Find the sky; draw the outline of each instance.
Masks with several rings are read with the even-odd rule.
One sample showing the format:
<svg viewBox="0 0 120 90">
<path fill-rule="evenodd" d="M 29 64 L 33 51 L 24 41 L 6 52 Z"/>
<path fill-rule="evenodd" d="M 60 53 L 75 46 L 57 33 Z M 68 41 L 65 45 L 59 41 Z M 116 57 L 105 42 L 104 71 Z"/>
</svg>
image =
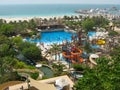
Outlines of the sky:
<svg viewBox="0 0 120 90">
<path fill-rule="evenodd" d="M 0 4 L 120 4 L 120 0 L 0 0 Z"/>
</svg>

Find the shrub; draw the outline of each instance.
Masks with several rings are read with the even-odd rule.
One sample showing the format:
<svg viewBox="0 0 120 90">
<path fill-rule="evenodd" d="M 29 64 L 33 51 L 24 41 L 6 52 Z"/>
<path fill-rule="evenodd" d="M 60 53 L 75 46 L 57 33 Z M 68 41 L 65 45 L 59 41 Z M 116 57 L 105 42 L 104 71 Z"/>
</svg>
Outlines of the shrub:
<svg viewBox="0 0 120 90">
<path fill-rule="evenodd" d="M 38 78 L 39 74 L 39 72 L 34 72 L 36 73 L 32 73 L 30 74 L 31 78 L 36 79 Z"/>
<path fill-rule="evenodd" d="M 74 63 L 73 68 L 77 71 L 83 71 L 85 69 L 85 65 L 75 64 Z"/>
</svg>

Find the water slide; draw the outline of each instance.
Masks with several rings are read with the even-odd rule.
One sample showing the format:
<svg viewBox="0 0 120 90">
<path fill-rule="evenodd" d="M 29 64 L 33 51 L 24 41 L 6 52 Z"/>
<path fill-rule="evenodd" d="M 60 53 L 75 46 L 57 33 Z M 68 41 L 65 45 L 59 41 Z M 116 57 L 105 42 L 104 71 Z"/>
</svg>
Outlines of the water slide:
<svg viewBox="0 0 120 90">
<path fill-rule="evenodd" d="M 91 54 L 89 57 L 90 62 L 94 65 L 97 65 L 96 61 L 94 60 L 100 57 L 96 54 Z"/>
<path fill-rule="evenodd" d="M 71 63 L 78 64 L 76 63 L 82 63 L 83 62 L 83 58 L 80 57 L 81 53 L 82 55 L 82 50 L 81 50 L 77 48 L 75 48 L 75 52 L 71 52 L 68 54 L 65 52 L 62 53 L 63 57 L 64 57 L 71 60 L 73 62 Z M 79 61 L 80 62 L 78 62 L 78 61 Z"/>
<path fill-rule="evenodd" d="M 69 59 L 74 58 L 73 55 L 69 54 L 65 53 L 67 52 L 62 52 L 62 54 L 64 58 L 68 58 Z"/>
<path fill-rule="evenodd" d="M 82 50 L 81 50 L 77 48 L 75 48 L 75 52 L 71 52 L 71 54 L 72 54 L 74 58 L 73 57 L 72 63 L 76 64 L 81 63 L 83 62 L 83 58 L 80 57 L 81 53 L 82 55 Z M 78 61 L 79 61 L 79 62 L 78 63 Z"/>
<path fill-rule="evenodd" d="M 80 58 L 80 57 L 76 60 L 73 59 L 72 62 L 74 64 L 78 64 L 83 62 L 83 58 Z M 78 61 L 79 59 L 79 63 Z"/>
<path fill-rule="evenodd" d="M 96 43 L 99 45 L 103 45 L 107 42 L 105 40 L 101 39 L 99 39 L 99 41 L 98 39 Z"/>
<path fill-rule="evenodd" d="M 72 55 L 81 55 L 82 54 L 82 50 L 81 50 L 77 48 L 75 48 L 75 52 L 71 52 Z"/>
</svg>

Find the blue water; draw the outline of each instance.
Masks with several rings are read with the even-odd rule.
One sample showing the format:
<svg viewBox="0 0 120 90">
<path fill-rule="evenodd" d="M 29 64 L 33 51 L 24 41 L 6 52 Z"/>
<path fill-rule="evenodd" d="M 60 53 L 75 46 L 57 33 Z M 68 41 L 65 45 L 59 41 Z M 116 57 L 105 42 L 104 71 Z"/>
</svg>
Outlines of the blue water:
<svg viewBox="0 0 120 90">
<path fill-rule="evenodd" d="M 50 43 L 61 43 L 66 40 L 70 42 L 71 40 L 71 36 L 74 35 L 76 34 L 74 34 L 69 32 L 61 31 L 53 31 L 51 32 L 41 32 L 41 39 L 36 39 L 32 40 L 29 38 L 27 38 L 27 41 L 37 43 L 37 42 Z"/>
<path fill-rule="evenodd" d="M 91 37 L 95 35 L 97 33 L 95 32 L 92 31 L 88 32 L 87 36 L 88 34 L 88 37 Z M 94 49 L 97 49 L 101 47 L 98 45 L 92 45 L 90 46 Z"/>
<path fill-rule="evenodd" d="M 91 32 L 93 31 L 89 32 L 88 33 L 88 37 L 91 37 L 95 35 L 97 33 L 95 32 Z"/>
<path fill-rule="evenodd" d="M 91 45 L 91 48 L 95 49 L 99 49 L 101 47 L 98 45 Z"/>
<path fill-rule="evenodd" d="M 118 8 L 120 11 L 120 7 L 119 3 L 118 5 L 107 4 L 109 5 L 103 4 L 105 5 L 99 5 L 95 4 L 97 5 L 81 4 L 25 4 L 23 5 L 0 5 L 0 17 L 29 17 L 44 16 L 55 16 L 68 15 L 72 15 L 76 14 L 75 11 L 76 10 L 80 9 L 84 9 L 99 8 L 110 8 L 114 6 Z"/>
</svg>

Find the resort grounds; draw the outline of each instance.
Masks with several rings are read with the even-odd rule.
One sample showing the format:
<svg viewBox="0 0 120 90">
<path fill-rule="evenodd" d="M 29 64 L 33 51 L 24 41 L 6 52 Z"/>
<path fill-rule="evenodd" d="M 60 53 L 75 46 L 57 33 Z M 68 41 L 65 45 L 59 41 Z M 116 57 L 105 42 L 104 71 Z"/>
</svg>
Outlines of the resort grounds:
<svg viewBox="0 0 120 90">
<path fill-rule="evenodd" d="M 79 90 L 81 87 L 86 89 L 85 85 L 81 86 L 84 82 L 90 87 L 91 87 L 87 83 L 87 77 L 91 81 L 96 82 L 95 87 L 93 88 L 97 88 L 98 81 L 101 86 L 102 87 L 106 88 L 106 83 L 104 87 L 103 83 L 99 82 L 101 79 L 104 80 L 105 78 L 101 78 L 105 72 L 109 78 L 113 76 L 109 76 L 109 73 L 114 74 L 108 71 L 110 70 L 119 73 L 112 68 L 116 68 L 118 71 L 118 67 L 114 67 L 115 65 L 118 66 L 117 60 L 119 59 L 119 52 L 117 49 L 120 48 L 120 29 L 119 25 L 120 25 L 119 21 L 120 17 L 116 17 L 112 15 L 108 15 L 108 17 L 99 15 L 95 16 L 84 15 L 84 16 L 79 15 L 78 16 L 74 16 L 52 17 L 45 17 L 11 18 L 4 18 L 0 27 L 1 33 L 1 47 L 5 49 L 1 52 L 6 54 L 0 54 L 3 60 L 8 60 L 12 63 L 6 63 L 11 66 L 11 67 L 1 65 L 1 72 L 3 68 L 11 72 L 16 72 L 15 75 L 17 74 L 19 76 L 13 80 L 19 80 L 24 81 L 20 84 L 12 85 L 6 85 L 3 90 L 9 88 L 9 90 L 19 90 L 24 88 L 26 90 L 32 87 L 37 88 L 36 90 Z M 53 32 L 62 33 L 58 30 L 62 30 L 66 33 L 70 33 L 70 36 L 66 34 L 60 34 L 59 36 L 55 37 L 50 40 L 50 35 L 54 36 Z M 7 72 L 7 74 L 3 73 L 3 77 L 7 75 L 12 75 L 12 73 Z M 3 83 L 10 80 L 12 77 L 8 76 L 9 79 L 5 81 L 1 78 L 4 82 L 0 82 Z M 111 81 L 109 84 L 112 85 L 112 79 L 105 77 Z M 45 40 L 41 41 L 45 36 L 47 33 Z M 55 38 L 58 42 L 56 43 L 54 42 Z M 116 89 L 118 84 L 114 84 Z M 12 30 L 9 32 L 5 31 L 7 30 Z M 120 77 L 116 75 L 114 73 L 115 77 Z M 8 49 L 5 48 L 8 44 Z M 12 59 L 16 62 L 11 62 Z M 8 59 L 6 55 L 10 56 Z M 94 77 L 95 77 L 99 80 L 97 81 Z M 49 31 L 51 34 L 47 34 Z M 0 73 L 0 78 L 2 75 Z M 56 82 L 59 81 L 59 84 Z M 3 62 L 1 63 L 5 63 L 7 62 Z M 96 76 L 97 74 L 100 76 Z M 113 20 L 116 19 L 116 21 Z"/>
</svg>

